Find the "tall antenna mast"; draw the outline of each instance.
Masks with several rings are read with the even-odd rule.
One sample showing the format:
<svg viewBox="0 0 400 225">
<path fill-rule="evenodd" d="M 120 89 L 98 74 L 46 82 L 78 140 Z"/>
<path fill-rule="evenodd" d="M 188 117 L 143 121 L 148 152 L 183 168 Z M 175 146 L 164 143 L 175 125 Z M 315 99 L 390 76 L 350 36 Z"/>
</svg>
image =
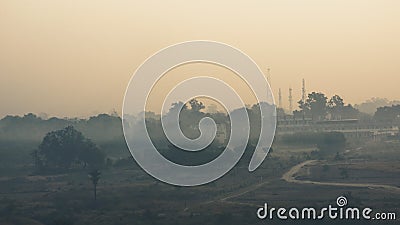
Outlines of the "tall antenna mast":
<svg viewBox="0 0 400 225">
<path fill-rule="evenodd" d="M 279 108 L 282 108 L 282 97 L 281 88 L 279 88 L 279 93 L 278 94 L 279 98 L 278 105 Z"/>
<path fill-rule="evenodd" d="M 305 80 L 303 77 L 302 82 L 302 102 L 304 103 L 306 99 L 306 89 L 305 84 Z"/>
<path fill-rule="evenodd" d="M 271 89 L 271 92 L 272 92 L 271 76 L 270 71 L 270 67 L 267 67 L 267 82 L 268 82 Z M 272 96 L 273 94 L 269 92 L 268 93 L 268 97 L 270 101 L 272 98 Z"/>
<path fill-rule="evenodd" d="M 289 91 L 289 110 L 291 114 L 293 111 L 293 103 L 292 105 L 293 101 L 292 93 L 292 89 L 290 86 Z"/>
</svg>

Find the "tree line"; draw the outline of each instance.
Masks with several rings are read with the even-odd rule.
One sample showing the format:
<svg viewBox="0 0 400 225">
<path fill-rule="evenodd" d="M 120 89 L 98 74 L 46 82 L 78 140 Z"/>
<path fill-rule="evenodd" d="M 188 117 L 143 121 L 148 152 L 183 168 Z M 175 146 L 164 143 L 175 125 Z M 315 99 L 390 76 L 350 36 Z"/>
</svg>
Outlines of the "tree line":
<svg viewBox="0 0 400 225">
<path fill-rule="evenodd" d="M 23 133 L 40 134 L 47 129 L 53 129 L 42 135 L 44 137 L 36 150 L 31 153 L 35 160 L 35 165 L 39 168 L 61 168 L 66 169 L 74 167 L 101 167 L 104 163 L 106 156 L 112 152 L 107 149 L 119 149 L 128 156 L 129 152 L 126 147 L 121 128 L 121 118 L 115 115 L 100 114 L 87 120 L 81 119 L 72 120 L 52 118 L 46 121 L 30 113 L 23 117 L 6 117 L 0 121 L 0 132 L 2 137 L 9 136 L 14 132 L 18 133 L 23 128 Z M 315 121 L 329 119 L 337 120 L 358 118 L 361 113 L 350 104 L 346 104 L 341 96 L 335 95 L 328 99 L 325 94 L 318 92 L 311 92 L 304 101 L 299 100 L 299 110 L 294 111 L 294 118 L 309 118 Z M 180 109 L 180 123 L 184 134 L 190 138 L 196 138 L 199 134 L 198 125 L 200 120 L 207 116 L 213 118 L 216 123 L 225 126 L 217 128 L 226 130 L 226 139 L 228 139 L 230 130 L 229 115 L 221 112 L 211 113 L 204 111 L 205 105 L 199 101 L 194 99 L 185 104 L 181 102 L 176 103 L 171 106 L 170 113 Z M 175 147 L 170 144 L 163 131 L 159 115 L 151 112 L 146 112 L 146 122 L 149 134 L 157 149 L 161 149 L 161 153 L 170 154 Z M 257 143 L 260 130 L 260 119 L 259 104 L 246 108 L 249 115 L 251 128 L 250 133 L 250 146 Z M 376 121 L 400 121 L 400 105 L 379 107 L 372 118 Z M 219 154 L 222 149 L 220 144 L 214 142 L 209 147 L 213 153 L 209 155 L 204 155 L 205 159 L 212 158 Z M 192 156 L 175 154 L 170 157 L 185 158 Z M 94 143 L 101 143 L 100 147 Z"/>
<path fill-rule="evenodd" d="M 328 119 L 333 120 L 351 119 L 355 119 L 359 117 L 360 112 L 350 104 L 345 104 L 344 99 L 338 95 L 334 95 L 329 99 L 324 93 L 320 92 L 312 92 L 308 94 L 307 99 L 298 101 L 299 110 L 294 110 L 293 114 L 295 118 L 308 118 L 315 121 L 319 121 Z"/>
</svg>

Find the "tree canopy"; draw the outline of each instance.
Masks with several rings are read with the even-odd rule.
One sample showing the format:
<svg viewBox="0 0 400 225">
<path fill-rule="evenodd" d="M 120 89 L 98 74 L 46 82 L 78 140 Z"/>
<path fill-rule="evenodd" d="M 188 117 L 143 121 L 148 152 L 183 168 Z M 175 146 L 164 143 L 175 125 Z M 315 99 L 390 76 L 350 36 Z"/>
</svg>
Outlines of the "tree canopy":
<svg viewBox="0 0 400 225">
<path fill-rule="evenodd" d="M 345 104 L 343 99 L 338 95 L 334 95 L 328 100 L 324 93 L 318 92 L 313 92 L 308 95 L 307 99 L 298 101 L 300 111 L 294 111 L 294 115 L 310 118 L 313 120 L 324 120 L 328 114 L 330 119 L 338 120 L 343 119 L 353 119 L 359 117 L 359 111 L 350 104 Z"/>
<path fill-rule="evenodd" d="M 69 126 L 63 129 L 54 131 L 47 133 L 38 148 L 33 155 L 35 159 L 36 165 L 42 168 L 59 168 L 66 169 L 70 168 L 74 165 L 80 165 L 84 167 L 88 166 L 95 168 L 103 166 L 104 162 L 105 156 L 92 141 L 84 137 L 82 133 L 78 131 L 72 126 Z"/>
<path fill-rule="evenodd" d="M 379 107 L 374 115 L 374 118 L 379 121 L 400 121 L 400 105 L 392 105 L 394 106 L 389 106 Z"/>
</svg>

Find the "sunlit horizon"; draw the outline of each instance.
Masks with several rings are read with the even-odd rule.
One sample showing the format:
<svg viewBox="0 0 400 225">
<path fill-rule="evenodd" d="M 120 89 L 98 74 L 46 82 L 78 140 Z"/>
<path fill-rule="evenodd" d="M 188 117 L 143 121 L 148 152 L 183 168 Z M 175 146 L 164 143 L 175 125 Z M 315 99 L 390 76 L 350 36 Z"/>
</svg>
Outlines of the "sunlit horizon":
<svg viewBox="0 0 400 225">
<path fill-rule="evenodd" d="M 390 100 L 400 100 L 400 93 L 398 89 L 400 69 L 398 62 L 400 51 L 400 2 L 391 0 L 377 1 L 320 1 L 316 0 L 296 1 L 253 1 L 250 6 L 247 1 L 234 2 L 229 1 L 204 1 L 194 4 L 178 0 L 165 2 L 153 1 L 127 1 L 121 2 L 99 1 L 57 1 L 44 0 L 40 1 L 0 1 L 0 104 L 0 117 L 7 115 L 23 115 L 30 112 L 60 117 L 86 117 L 100 113 L 121 112 L 125 90 L 132 75 L 139 65 L 158 50 L 180 42 L 192 40 L 213 40 L 229 44 L 241 50 L 254 59 L 261 69 L 270 79 L 276 103 L 278 103 L 278 89 L 282 90 L 283 107 L 288 109 L 288 89 L 293 88 L 293 107 L 301 98 L 302 78 L 306 80 L 307 93 L 314 91 L 324 93 L 329 97 L 337 93 L 348 103 L 359 104 L 373 97 L 386 98 Z M 248 105 L 254 103 L 242 88 L 238 87 Z M 198 73 L 198 68 L 181 72 L 180 77 Z M 216 76 L 225 75 L 211 68 L 202 71 Z M 152 110 L 159 110 L 161 102 L 155 101 Z M 228 79 L 236 86 L 235 79 L 227 73 Z M 160 87 L 170 88 L 172 84 L 165 84 Z"/>
</svg>

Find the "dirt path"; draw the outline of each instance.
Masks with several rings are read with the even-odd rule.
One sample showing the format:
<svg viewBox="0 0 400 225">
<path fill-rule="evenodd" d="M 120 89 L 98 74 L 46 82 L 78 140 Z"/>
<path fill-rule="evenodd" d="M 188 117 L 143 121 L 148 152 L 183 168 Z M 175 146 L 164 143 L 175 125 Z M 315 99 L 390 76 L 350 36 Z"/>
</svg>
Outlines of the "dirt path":
<svg viewBox="0 0 400 225">
<path fill-rule="evenodd" d="M 267 181 L 264 181 L 266 182 L 257 183 L 252 185 L 238 190 L 234 192 L 227 195 L 219 196 L 212 200 L 198 204 L 197 206 L 210 204 L 219 202 L 221 203 L 225 203 L 239 205 L 243 205 L 255 207 L 259 207 L 259 205 L 248 203 L 238 202 L 229 200 L 238 197 L 256 190 L 260 188 L 266 184 L 271 182 Z M 186 207 L 183 211 L 188 211 L 190 207 Z"/>
<path fill-rule="evenodd" d="M 329 186 L 355 187 L 359 187 L 373 189 L 387 191 L 395 193 L 400 194 L 400 188 L 395 186 L 380 184 L 357 183 L 349 183 L 327 182 L 322 182 L 306 180 L 297 180 L 296 177 L 296 173 L 298 173 L 304 166 L 308 165 L 312 165 L 317 163 L 320 161 L 314 160 L 308 160 L 292 167 L 291 169 L 282 176 L 282 179 L 289 183 L 306 184 L 322 185 Z"/>
<path fill-rule="evenodd" d="M 270 182 L 268 181 L 266 181 L 261 183 L 255 184 L 253 185 L 248 187 L 243 190 L 241 190 L 235 193 L 233 193 L 227 196 L 220 198 L 219 201 L 228 201 L 230 199 L 238 197 L 248 193 L 256 190 L 266 184 Z"/>
</svg>

